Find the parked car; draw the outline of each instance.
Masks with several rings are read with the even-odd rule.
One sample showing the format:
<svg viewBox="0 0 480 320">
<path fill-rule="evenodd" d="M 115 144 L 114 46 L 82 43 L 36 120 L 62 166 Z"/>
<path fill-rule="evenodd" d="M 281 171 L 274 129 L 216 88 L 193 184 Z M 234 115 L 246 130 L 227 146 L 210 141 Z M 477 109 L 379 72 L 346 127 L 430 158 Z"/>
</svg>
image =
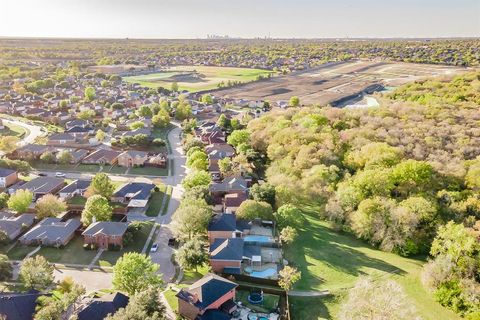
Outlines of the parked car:
<svg viewBox="0 0 480 320">
<path fill-rule="evenodd" d="M 150 250 L 150 252 L 156 252 L 158 249 L 158 244 L 156 243 L 154 244 L 153 244 Z"/>
<path fill-rule="evenodd" d="M 45 173 L 38 173 L 38 176 L 42 176 L 43 177 L 48 175 Z"/>
<path fill-rule="evenodd" d="M 64 173 L 60 172 L 56 172 L 55 175 L 57 177 L 64 177 L 67 175 Z"/>
</svg>

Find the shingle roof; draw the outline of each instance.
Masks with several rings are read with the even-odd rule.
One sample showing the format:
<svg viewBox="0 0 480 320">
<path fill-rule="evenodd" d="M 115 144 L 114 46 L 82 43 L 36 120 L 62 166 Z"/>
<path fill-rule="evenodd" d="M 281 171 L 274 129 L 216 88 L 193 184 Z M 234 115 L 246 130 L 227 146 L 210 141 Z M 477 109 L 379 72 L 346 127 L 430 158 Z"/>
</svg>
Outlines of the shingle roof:
<svg viewBox="0 0 480 320">
<path fill-rule="evenodd" d="M 107 315 L 115 313 L 119 309 L 128 306 L 129 298 L 121 293 L 117 292 L 114 296 L 110 295 L 106 296 L 96 299 L 92 299 L 85 308 L 81 310 L 78 314 L 78 320 L 101 320 L 106 319 Z"/>
<path fill-rule="evenodd" d="M 150 197 L 152 188 L 154 190 L 155 185 L 151 183 L 132 182 L 122 186 L 121 188 L 114 193 L 113 197 L 125 197 L 130 194 L 130 198 L 136 200 L 146 200 Z"/>
<path fill-rule="evenodd" d="M 213 192 L 217 191 L 222 191 L 226 192 L 231 191 L 245 191 L 248 189 L 246 180 L 244 178 L 240 177 L 228 177 L 230 178 L 225 178 L 223 182 L 219 183 L 214 183 L 210 184 L 209 189 L 209 190 Z"/>
<path fill-rule="evenodd" d="M 231 214 L 226 214 L 222 213 L 215 216 L 213 218 L 208 227 L 208 231 L 234 231 L 237 229 L 236 226 L 236 219 L 235 215 Z"/>
<path fill-rule="evenodd" d="M 214 260 L 232 260 L 241 261 L 243 258 L 244 244 L 244 240 L 241 238 L 227 238 L 229 239 L 218 238 L 214 242 L 210 247 L 210 258 Z"/>
<path fill-rule="evenodd" d="M 12 293 L 0 292 L 0 314 L 5 315 L 6 319 L 19 320 L 29 320 L 33 319 L 33 315 L 35 311 L 36 303 L 37 298 L 42 295 L 40 293 L 33 291 L 26 293 Z"/>
<path fill-rule="evenodd" d="M 44 194 L 49 193 L 64 184 L 64 179 L 60 178 L 52 177 L 38 177 L 23 184 L 15 189 L 23 189 L 23 190 L 27 189 L 35 193 L 40 193 Z"/>
<path fill-rule="evenodd" d="M 62 242 L 71 236 L 73 232 L 81 226 L 80 220 L 76 219 L 70 219 L 66 222 L 62 222 L 60 218 L 45 218 L 28 232 L 20 237 L 21 240 L 29 241 L 46 239 L 50 242 Z"/>
<path fill-rule="evenodd" d="M 59 191 L 59 193 L 71 193 L 77 190 L 85 190 L 90 186 L 91 182 L 91 180 L 84 180 L 80 179 L 72 182 Z"/>
<path fill-rule="evenodd" d="M 237 284 L 214 274 L 208 274 L 193 284 L 187 289 L 182 289 L 176 296 L 181 299 L 192 304 L 201 310 L 205 309 L 218 300 L 237 287 Z"/>
<path fill-rule="evenodd" d="M 16 172 L 15 170 L 4 168 L 0 168 L 0 177 L 6 177 Z"/>
<path fill-rule="evenodd" d="M 126 231 L 128 227 L 128 223 L 118 222 L 103 221 L 101 222 L 97 222 L 90 224 L 86 230 L 81 235 L 87 235 L 92 236 L 96 234 L 103 234 L 111 236 L 122 236 Z"/>
</svg>

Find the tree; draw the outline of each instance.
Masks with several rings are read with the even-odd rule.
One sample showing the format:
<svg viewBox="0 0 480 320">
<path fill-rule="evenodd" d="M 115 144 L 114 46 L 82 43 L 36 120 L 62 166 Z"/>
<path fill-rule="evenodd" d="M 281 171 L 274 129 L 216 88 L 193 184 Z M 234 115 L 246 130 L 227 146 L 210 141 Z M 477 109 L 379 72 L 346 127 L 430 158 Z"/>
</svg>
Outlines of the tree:
<svg viewBox="0 0 480 320">
<path fill-rule="evenodd" d="M 69 151 L 65 150 L 59 152 L 57 156 L 57 161 L 61 164 L 68 164 L 72 162 L 73 161 L 73 157 L 71 153 Z"/>
<path fill-rule="evenodd" d="M 166 308 L 160 298 L 161 293 L 161 289 L 154 287 L 150 287 L 138 293 L 131 297 L 126 308 L 121 308 L 113 315 L 108 316 L 105 320 L 142 320 L 146 319 L 151 320 L 162 320 L 166 319 Z"/>
<path fill-rule="evenodd" d="M 88 120 L 92 119 L 95 115 L 95 111 L 91 110 L 86 110 L 82 111 L 77 114 L 77 118 L 83 120 Z"/>
<path fill-rule="evenodd" d="M 209 94 L 203 94 L 201 98 L 201 102 L 205 103 L 206 104 L 213 104 L 214 101 L 213 100 L 212 96 Z"/>
<path fill-rule="evenodd" d="M 243 144 L 244 144 L 248 145 L 250 140 L 250 135 L 248 131 L 244 129 L 240 130 L 236 130 L 231 133 L 227 139 L 227 142 L 235 147 L 237 147 Z"/>
<path fill-rule="evenodd" d="M 204 151 L 200 150 L 195 150 L 194 152 L 190 152 L 192 149 L 187 153 L 187 158 L 186 165 L 190 168 L 194 169 L 195 170 L 201 170 L 206 171 L 208 167 L 208 157 L 206 153 Z"/>
<path fill-rule="evenodd" d="M 200 236 L 206 234 L 208 224 L 212 217 L 212 209 L 204 200 L 194 199 L 184 199 L 176 211 L 173 217 L 173 230 L 177 237 L 190 240 L 195 236 Z"/>
<path fill-rule="evenodd" d="M 46 163 L 54 163 L 56 159 L 54 154 L 52 152 L 46 151 L 40 156 L 40 160 Z"/>
<path fill-rule="evenodd" d="M 352 319 L 365 320 L 380 319 L 403 320 L 411 320 L 420 319 L 417 314 L 415 308 L 408 298 L 399 284 L 392 280 L 383 281 L 378 283 L 368 278 L 360 278 L 352 289 L 349 290 L 346 300 L 342 303 L 339 316 L 339 320 L 348 320 Z"/>
<path fill-rule="evenodd" d="M 4 192 L 1 192 L 0 195 L 0 209 L 2 209 L 6 207 L 8 202 L 9 197 L 8 193 Z"/>
<path fill-rule="evenodd" d="M 152 110 L 149 106 L 145 105 L 142 105 L 137 112 L 137 114 L 141 117 L 146 117 L 151 118 L 153 115 Z"/>
<path fill-rule="evenodd" d="M 92 180 L 89 190 L 92 194 L 98 194 L 108 199 L 111 197 L 115 189 L 115 185 L 114 185 L 109 177 L 106 173 L 97 173 Z"/>
<path fill-rule="evenodd" d="M 298 96 L 292 96 L 289 101 L 289 106 L 294 107 L 298 107 L 300 104 L 300 100 Z"/>
<path fill-rule="evenodd" d="M 279 280 L 278 282 L 280 287 L 286 291 L 288 293 L 295 283 L 300 280 L 301 276 L 301 272 L 296 269 L 296 268 L 289 266 L 285 266 L 279 273 Z"/>
<path fill-rule="evenodd" d="M 175 118 L 180 121 L 182 121 L 186 119 L 188 119 L 193 115 L 191 106 L 187 103 L 186 102 L 182 102 L 178 104 L 175 110 Z"/>
<path fill-rule="evenodd" d="M 0 137 L 0 150 L 1 150 L 7 153 L 11 152 L 15 150 L 19 141 L 20 141 L 19 138 L 18 138 L 14 136 L 3 136 L 5 137 Z"/>
<path fill-rule="evenodd" d="M 303 216 L 301 210 L 294 206 L 290 204 L 285 204 L 278 209 L 274 216 L 280 229 L 282 229 L 288 226 L 295 228 L 298 227 L 303 219 Z"/>
<path fill-rule="evenodd" d="M 275 188 L 274 186 L 268 183 L 265 183 L 261 184 L 254 184 L 250 189 L 250 190 L 249 194 L 251 198 L 257 201 L 263 201 L 268 203 L 273 207 L 275 207 L 275 194 L 276 196 Z"/>
<path fill-rule="evenodd" d="M 94 101 L 96 94 L 95 88 L 91 87 L 86 87 L 84 92 L 85 100 L 88 102 Z"/>
<path fill-rule="evenodd" d="M 216 124 L 218 126 L 224 130 L 226 130 L 230 129 L 230 119 L 225 116 L 226 115 L 222 113 L 219 117 Z"/>
<path fill-rule="evenodd" d="M 236 212 L 236 217 L 247 220 L 253 220 L 257 218 L 264 219 L 273 219 L 273 211 L 271 205 L 267 202 L 251 200 L 246 200 L 240 205 Z"/>
<path fill-rule="evenodd" d="M 113 210 L 109 203 L 109 201 L 104 197 L 100 195 L 93 195 L 86 200 L 85 206 L 82 212 L 81 220 L 84 225 L 89 225 L 94 222 L 103 221 L 110 221 L 112 216 Z"/>
<path fill-rule="evenodd" d="M 8 200 L 7 204 L 9 209 L 16 211 L 18 213 L 24 213 L 29 207 L 32 202 L 33 198 L 33 194 L 30 190 L 26 189 L 19 189 L 12 194 Z"/>
<path fill-rule="evenodd" d="M 130 125 L 130 129 L 133 130 L 144 128 L 145 126 L 144 122 L 140 121 L 137 121 L 135 122 Z"/>
<path fill-rule="evenodd" d="M 432 166 L 426 162 L 422 161 L 418 161 L 410 159 L 402 162 L 395 166 L 392 171 L 391 177 L 394 184 L 397 185 L 397 189 L 401 192 L 406 194 L 410 194 L 417 191 L 423 190 L 427 185 L 431 185 L 432 180 L 434 171 Z"/>
<path fill-rule="evenodd" d="M 192 239 L 183 244 L 177 251 L 176 256 L 177 261 L 182 268 L 188 270 L 195 269 L 197 272 L 199 266 L 203 266 L 208 260 L 208 256 L 204 249 L 202 241 L 198 239 Z"/>
<path fill-rule="evenodd" d="M 47 194 L 42 197 L 36 202 L 35 208 L 37 212 L 37 219 L 41 219 L 49 217 L 55 217 L 66 210 L 67 206 L 65 202 L 59 199 L 58 197 L 51 194 Z"/>
<path fill-rule="evenodd" d="M 120 258 L 118 260 L 113 268 L 113 278 L 112 282 L 115 289 L 127 292 L 129 295 L 133 295 L 137 293 L 145 290 L 151 286 L 156 287 L 160 286 L 162 282 L 161 274 L 158 274 L 159 265 L 155 264 L 151 261 L 151 258 L 139 253 L 133 252 L 126 253 Z"/>
<path fill-rule="evenodd" d="M 205 171 L 192 171 L 183 179 L 182 184 L 185 189 L 189 189 L 198 186 L 207 186 L 209 185 L 211 181 L 211 177 L 209 172 Z"/>
<path fill-rule="evenodd" d="M 171 87 L 171 91 L 176 92 L 179 90 L 179 87 L 177 82 L 172 82 Z"/>
<path fill-rule="evenodd" d="M 9 260 L 8 256 L 4 255 L 5 254 L 0 254 L 0 281 L 6 281 L 11 279 L 13 274 L 13 268 Z"/>
<path fill-rule="evenodd" d="M 287 226 L 280 231 L 280 235 L 279 237 L 281 242 L 285 244 L 289 244 L 293 242 L 296 238 L 298 236 L 298 232 L 293 228 L 289 226 Z"/>
<path fill-rule="evenodd" d="M 170 120 L 170 116 L 168 112 L 164 110 L 160 110 L 152 119 L 152 125 L 157 128 L 165 128 L 169 125 L 171 118 Z"/>
<path fill-rule="evenodd" d="M 54 278 L 54 274 L 53 276 L 54 269 L 43 256 L 37 255 L 38 256 L 31 257 L 24 259 L 20 267 L 19 276 L 22 282 L 26 287 L 31 289 L 42 290 L 47 288 L 54 283 Z"/>
<path fill-rule="evenodd" d="M 98 130 L 97 131 L 95 137 L 98 141 L 102 141 L 104 140 L 106 136 L 105 132 L 100 129 Z"/>
<path fill-rule="evenodd" d="M 382 142 L 372 142 L 361 147 L 360 150 L 354 151 L 348 154 L 346 162 L 350 166 L 357 169 L 367 168 L 382 167 L 389 167 L 393 166 L 397 164 L 401 161 L 403 154 L 401 149 L 391 146 L 386 143 Z"/>
</svg>

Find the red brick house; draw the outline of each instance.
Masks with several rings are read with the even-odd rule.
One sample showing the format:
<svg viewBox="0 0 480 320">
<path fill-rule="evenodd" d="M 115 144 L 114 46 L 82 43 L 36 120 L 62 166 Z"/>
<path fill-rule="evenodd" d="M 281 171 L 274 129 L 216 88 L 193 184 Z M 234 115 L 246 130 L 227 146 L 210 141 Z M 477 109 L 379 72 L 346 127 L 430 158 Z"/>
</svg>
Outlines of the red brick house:
<svg viewBox="0 0 480 320">
<path fill-rule="evenodd" d="M 123 237 L 128 227 L 127 223 L 119 222 L 101 221 L 103 222 L 96 222 L 91 224 L 82 234 L 84 237 L 84 244 L 92 244 L 99 248 L 106 249 L 110 246 L 114 246 L 123 247 Z"/>
<path fill-rule="evenodd" d="M 9 169 L 4 168 L 0 168 L 0 188 L 6 188 L 14 184 L 18 181 L 18 176 L 17 171 Z"/>
<path fill-rule="evenodd" d="M 237 284 L 219 276 L 212 274 L 208 274 L 196 282 L 186 289 L 181 289 L 176 296 L 178 299 L 178 313 L 183 317 L 190 320 L 215 319 L 220 320 L 231 319 L 231 314 L 238 308 L 234 302 Z"/>
</svg>

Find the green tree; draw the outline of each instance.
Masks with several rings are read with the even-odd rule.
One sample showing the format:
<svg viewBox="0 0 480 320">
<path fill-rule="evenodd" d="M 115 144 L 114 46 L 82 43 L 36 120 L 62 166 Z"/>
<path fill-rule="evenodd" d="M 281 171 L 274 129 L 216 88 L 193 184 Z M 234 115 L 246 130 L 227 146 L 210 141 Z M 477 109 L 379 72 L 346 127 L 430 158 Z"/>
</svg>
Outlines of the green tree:
<svg viewBox="0 0 480 320">
<path fill-rule="evenodd" d="M 162 283 L 161 274 L 158 274 L 159 265 L 155 264 L 151 261 L 151 258 L 142 254 L 134 252 L 125 253 L 121 258 L 120 257 L 113 268 L 113 278 L 112 282 L 115 289 L 127 292 L 130 296 L 146 290 L 150 287 L 159 287 Z"/>
<path fill-rule="evenodd" d="M 300 100 L 298 96 L 292 96 L 289 101 L 289 106 L 296 107 L 298 107 L 300 104 Z"/>
<path fill-rule="evenodd" d="M 182 184 L 185 189 L 189 189 L 198 186 L 207 186 L 209 185 L 211 181 L 211 177 L 209 172 L 205 171 L 192 171 L 186 176 L 182 182 Z"/>
<path fill-rule="evenodd" d="M 9 197 L 8 193 L 4 192 L 1 192 L 0 195 L 0 209 L 2 209 L 6 207 L 7 206 Z"/>
<path fill-rule="evenodd" d="M 51 152 L 47 151 L 40 156 L 40 160 L 46 163 L 54 163 L 56 159 L 55 155 Z"/>
<path fill-rule="evenodd" d="M 197 272 L 199 267 L 203 266 L 208 260 L 208 256 L 204 249 L 204 245 L 201 240 L 197 239 L 192 239 L 183 244 L 177 251 L 176 256 L 177 261 L 182 268 L 188 270 L 195 269 Z"/>
<path fill-rule="evenodd" d="M 196 152 L 191 152 L 188 156 L 187 158 L 186 165 L 190 168 L 197 170 L 202 170 L 206 171 L 208 167 L 208 158 L 207 154 L 203 151 L 199 150 L 194 151 Z"/>
<path fill-rule="evenodd" d="M 428 186 L 432 185 L 433 173 L 434 175 L 433 167 L 429 164 L 423 161 L 418 161 L 410 159 L 402 162 L 395 166 L 392 171 L 391 177 L 394 184 L 397 185 L 397 189 L 401 192 L 407 194 L 423 190 Z"/>
<path fill-rule="evenodd" d="M 231 123 L 230 119 L 225 116 L 225 114 L 221 114 L 218 119 L 216 124 L 221 128 L 224 130 L 226 130 L 230 129 L 231 125 Z"/>
<path fill-rule="evenodd" d="M 145 290 L 139 292 L 130 298 L 129 302 L 126 308 L 121 308 L 113 315 L 108 316 L 105 320 L 145 320 L 143 319 L 152 320 L 166 320 L 166 308 L 160 298 L 161 294 L 161 289 L 154 287 L 150 287 Z"/>
<path fill-rule="evenodd" d="M 37 212 L 37 219 L 41 219 L 49 217 L 54 217 L 58 216 L 62 212 L 66 211 L 67 207 L 66 203 L 58 198 L 58 197 L 51 194 L 46 194 L 39 199 L 36 203 L 35 208 Z"/>
<path fill-rule="evenodd" d="M 247 220 L 253 220 L 257 218 L 266 219 L 273 219 L 273 210 L 270 204 L 266 202 L 260 201 L 250 200 L 246 200 L 240 205 L 236 212 L 236 217 Z"/>
<path fill-rule="evenodd" d="M 93 101 L 95 99 L 96 93 L 95 88 L 91 87 L 86 87 L 84 92 L 85 100 L 89 102 Z"/>
<path fill-rule="evenodd" d="M 201 98 L 201 102 L 205 103 L 206 104 L 213 104 L 214 101 L 213 100 L 212 96 L 209 94 L 203 94 Z"/>
<path fill-rule="evenodd" d="M 139 109 L 137 113 L 140 117 L 146 117 L 151 118 L 153 115 L 152 111 L 150 107 L 146 105 L 142 105 Z"/>
<path fill-rule="evenodd" d="M 179 87 L 177 82 L 172 82 L 171 87 L 171 91 L 176 92 L 179 90 Z"/>
<path fill-rule="evenodd" d="M 298 232 L 293 228 L 289 226 L 287 226 L 280 231 L 280 235 L 279 238 L 282 243 L 287 245 L 293 243 L 293 242 L 296 238 L 298 236 Z"/>
<path fill-rule="evenodd" d="M 109 177 L 106 173 L 97 173 L 92 180 L 91 184 L 89 188 L 89 192 L 92 194 L 98 194 L 108 199 L 111 197 L 115 189 L 115 185 L 114 185 Z"/>
<path fill-rule="evenodd" d="M 110 221 L 112 217 L 113 210 L 109 203 L 109 201 L 104 197 L 100 195 L 93 195 L 87 199 L 85 206 L 82 212 L 81 219 L 82 223 L 87 226 L 94 222 L 103 221 Z"/>
<path fill-rule="evenodd" d="M 0 254 L 0 281 L 7 281 L 11 279 L 13 274 L 13 268 L 9 260 L 8 256 L 4 255 L 5 254 Z"/>
<path fill-rule="evenodd" d="M 250 190 L 249 194 L 251 198 L 257 201 L 263 201 L 268 203 L 273 207 L 275 207 L 275 194 L 276 196 L 275 188 L 274 186 L 268 183 L 265 183 L 261 184 L 254 184 L 250 189 Z"/>
<path fill-rule="evenodd" d="M 279 280 L 278 282 L 280 287 L 286 291 L 288 293 L 295 283 L 300 280 L 301 276 L 301 272 L 296 269 L 296 268 L 289 266 L 285 266 L 279 273 Z"/>
<path fill-rule="evenodd" d="M 133 130 L 144 128 L 145 126 L 144 122 L 140 121 L 137 121 L 135 122 L 130 125 L 130 129 Z"/>
<path fill-rule="evenodd" d="M 97 131 L 95 137 L 98 141 L 104 141 L 104 140 L 106 136 L 105 132 L 100 129 L 98 130 Z"/>
<path fill-rule="evenodd" d="M 282 229 L 288 226 L 296 228 L 302 223 L 303 217 L 301 210 L 294 206 L 290 204 L 285 204 L 278 208 L 278 209 L 274 216 L 280 229 Z"/>
<path fill-rule="evenodd" d="M 16 211 L 18 213 L 24 213 L 29 207 L 32 202 L 33 198 L 33 194 L 30 190 L 26 189 L 19 189 L 12 194 L 8 200 L 7 204 L 9 209 Z"/>
<path fill-rule="evenodd" d="M 187 239 L 189 240 L 196 236 L 202 236 L 206 234 L 208 224 L 211 220 L 213 212 L 211 207 L 204 200 L 194 199 L 184 199 L 178 209 L 176 210 L 172 220 L 173 226 L 173 230 L 177 237 L 181 239 Z"/>
<path fill-rule="evenodd" d="M 23 260 L 19 272 L 19 277 L 24 285 L 28 288 L 32 289 L 41 290 L 45 289 L 52 285 L 54 281 L 54 274 L 53 276 L 54 269 L 43 256 L 37 255 L 36 256 L 27 258 Z"/>
<path fill-rule="evenodd" d="M 62 151 L 57 154 L 57 159 L 58 163 L 63 164 L 68 164 L 72 162 L 73 161 L 73 157 L 71 153 L 69 151 L 65 150 Z"/>
<path fill-rule="evenodd" d="M 168 112 L 164 110 L 160 110 L 152 119 L 152 125 L 157 128 L 164 128 L 168 127 L 169 124 L 171 119 L 170 120 L 170 116 Z"/>
<path fill-rule="evenodd" d="M 249 132 L 246 130 L 236 130 L 231 133 L 227 139 L 227 142 L 235 147 L 238 147 L 243 144 L 249 145 L 250 136 Z"/>
</svg>

